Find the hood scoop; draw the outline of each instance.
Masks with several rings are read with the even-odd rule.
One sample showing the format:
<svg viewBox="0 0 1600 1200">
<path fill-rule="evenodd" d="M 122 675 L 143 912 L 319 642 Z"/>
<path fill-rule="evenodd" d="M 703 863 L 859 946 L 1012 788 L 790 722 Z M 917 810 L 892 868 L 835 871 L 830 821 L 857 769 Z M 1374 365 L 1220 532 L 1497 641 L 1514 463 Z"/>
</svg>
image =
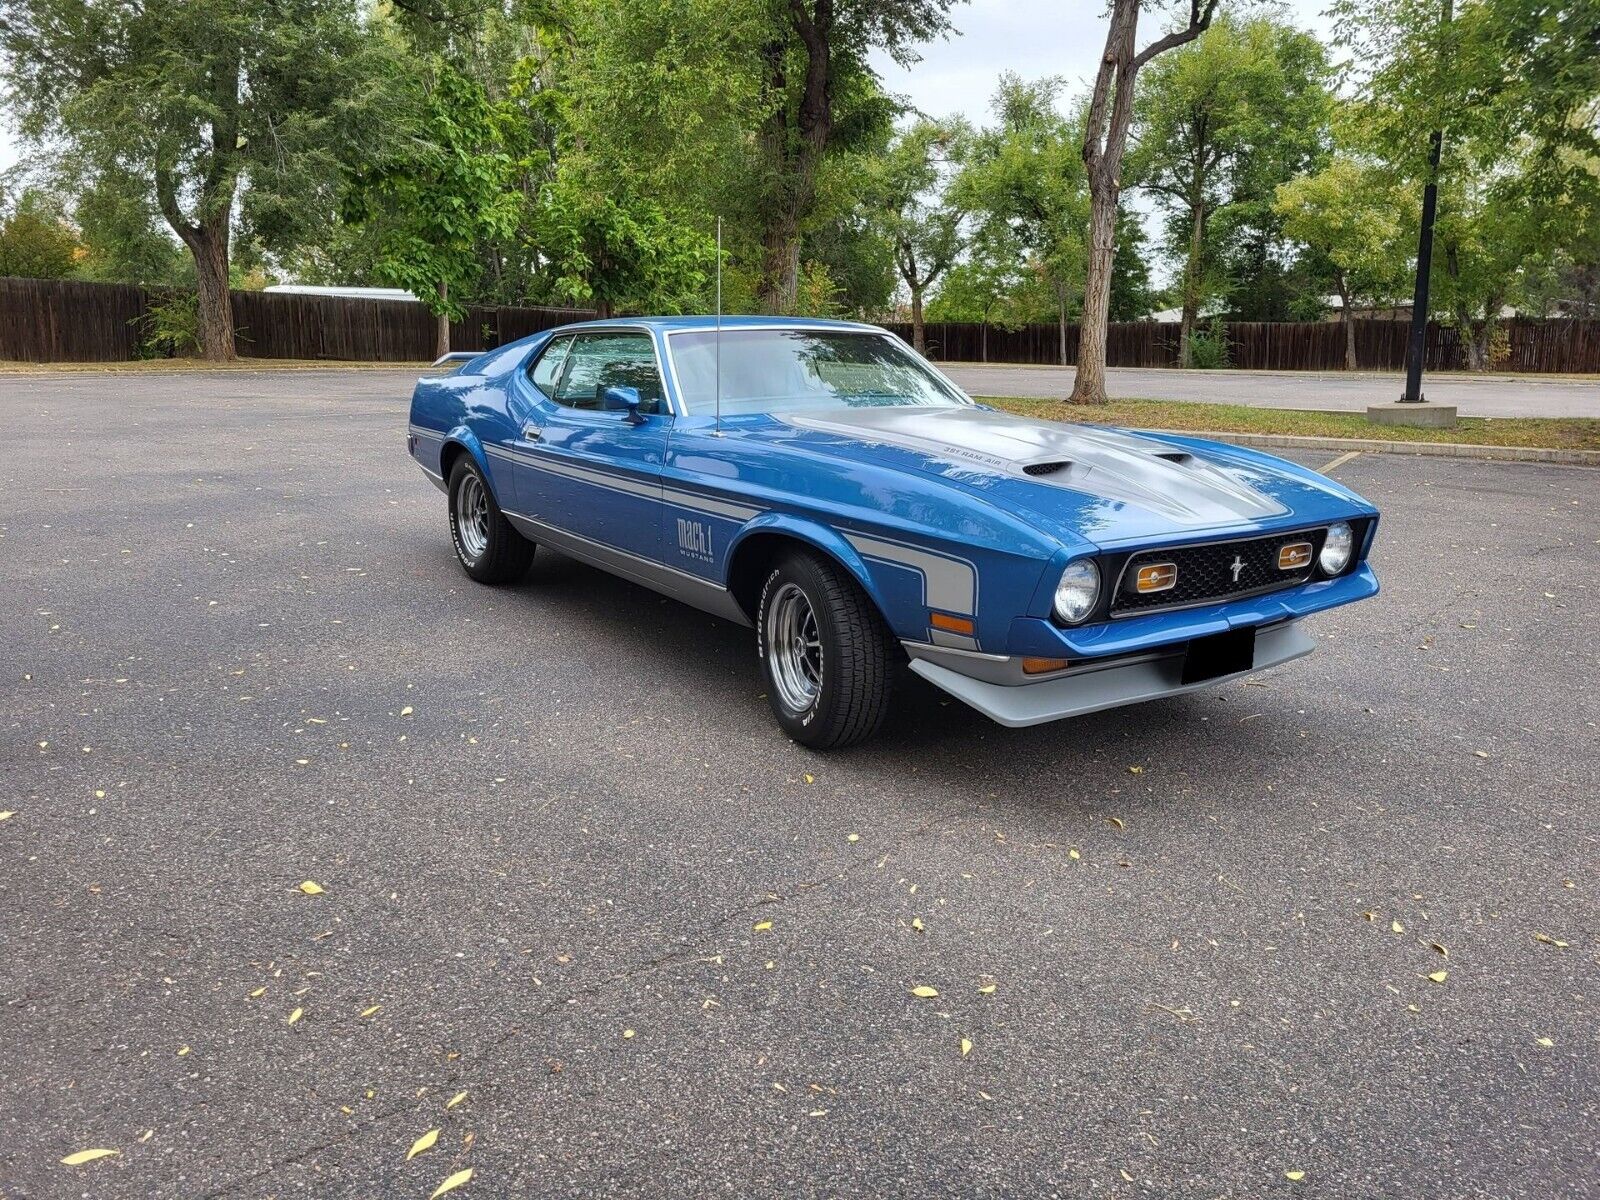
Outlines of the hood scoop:
<svg viewBox="0 0 1600 1200">
<path fill-rule="evenodd" d="M 1282 515 L 1287 508 L 1251 484 L 1250 472 L 1232 469 L 1158 439 L 1096 426 L 1040 421 L 977 407 L 945 408 L 887 406 L 849 410 L 789 414 L 776 418 L 785 425 L 854 442 L 901 448 L 923 456 L 929 469 L 953 479 L 963 476 L 1010 477 L 1039 488 L 1068 490 L 1112 504 L 1131 504 L 1180 524 L 1202 527 Z"/>
</svg>

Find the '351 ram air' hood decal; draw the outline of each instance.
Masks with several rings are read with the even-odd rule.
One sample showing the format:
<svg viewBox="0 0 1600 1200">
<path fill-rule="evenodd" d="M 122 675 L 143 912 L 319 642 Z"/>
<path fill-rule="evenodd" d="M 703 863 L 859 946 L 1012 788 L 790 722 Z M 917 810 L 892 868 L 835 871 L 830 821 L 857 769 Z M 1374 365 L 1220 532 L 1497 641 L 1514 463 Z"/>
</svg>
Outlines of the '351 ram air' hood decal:
<svg viewBox="0 0 1600 1200">
<path fill-rule="evenodd" d="M 1179 446 L 1110 429 L 1042 421 L 979 408 L 885 407 L 780 416 L 782 423 L 811 432 L 917 452 L 927 460 L 925 468 L 958 483 L 963 473 L 977 472 L 1011 476 L 1028 483 L 1134 505 L 1183 526 L 1203 527 L 1270 518 L 1287 513 L 1285 506 L 1238 477 Z"/>
</svg>

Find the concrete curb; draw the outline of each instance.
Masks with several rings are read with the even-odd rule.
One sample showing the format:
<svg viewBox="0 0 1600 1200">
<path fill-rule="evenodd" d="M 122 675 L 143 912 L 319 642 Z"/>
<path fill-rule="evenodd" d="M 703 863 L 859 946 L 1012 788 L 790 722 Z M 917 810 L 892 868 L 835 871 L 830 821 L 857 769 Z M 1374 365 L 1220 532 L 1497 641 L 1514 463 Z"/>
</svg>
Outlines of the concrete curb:
<svg viewBox="0 0 1600 1200">
<path fill-rule="evenodd" d="M 1546 448 L 1489 446 L 1455 443 L 1434 443 L 1348 438 L 1152 429 L 1148 432 L 1183 437 L 1198 437 L 1255 448 L 1369 452 L 1567 465 L 1600 467 L 1600 451 Z"/>
</svg>

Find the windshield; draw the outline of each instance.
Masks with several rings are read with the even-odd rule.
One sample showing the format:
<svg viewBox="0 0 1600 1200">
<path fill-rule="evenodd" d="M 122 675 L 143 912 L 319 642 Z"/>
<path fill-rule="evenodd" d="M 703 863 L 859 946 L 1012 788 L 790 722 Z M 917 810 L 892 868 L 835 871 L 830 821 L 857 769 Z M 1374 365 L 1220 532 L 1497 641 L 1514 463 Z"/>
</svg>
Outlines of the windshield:
<svg viewBox="0 0 1600 1200">
<path fill-rule="evenodd" d="M 968 406 L 968 399 L 929 370 L 916 355 L 885 334 L 827 330 L 783 329 L 725 329 L 719 335 L 712 330 L 672 333 L 672 355 L 683 400 L 690 413 L 709 414 L 716 404 L 718 386 L 717 343 L 720 335 L 720 390 L 722 415 L 783 412 L 822 408 L 855 408 L 918 405 L 948 407 Z"/>
</svg>

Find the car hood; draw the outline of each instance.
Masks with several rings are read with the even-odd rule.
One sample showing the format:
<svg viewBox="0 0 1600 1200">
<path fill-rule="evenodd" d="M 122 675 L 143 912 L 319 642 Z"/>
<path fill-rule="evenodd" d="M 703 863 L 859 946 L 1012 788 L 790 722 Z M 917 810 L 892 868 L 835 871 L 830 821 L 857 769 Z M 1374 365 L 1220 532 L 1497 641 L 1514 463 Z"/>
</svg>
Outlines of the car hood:
<svg viewBox="0 0 1600 1200">
<path fill-rule="evenodd" d="M 1067 542 L 1086 539 L 1102 546 L 1232 527 L 1265 529 L 1346 515 L 1359 499 L 1326 479 L 1289 463 L 1219 444 L 1139 434 L 1103 427 L 1036 420 L 985 408 L 882 407 L 787 414 L 774 418 L 789 441 L 801 443 L 806 450 L 931 476 L 965 492 L 982 497 Z"/>
</svg>

